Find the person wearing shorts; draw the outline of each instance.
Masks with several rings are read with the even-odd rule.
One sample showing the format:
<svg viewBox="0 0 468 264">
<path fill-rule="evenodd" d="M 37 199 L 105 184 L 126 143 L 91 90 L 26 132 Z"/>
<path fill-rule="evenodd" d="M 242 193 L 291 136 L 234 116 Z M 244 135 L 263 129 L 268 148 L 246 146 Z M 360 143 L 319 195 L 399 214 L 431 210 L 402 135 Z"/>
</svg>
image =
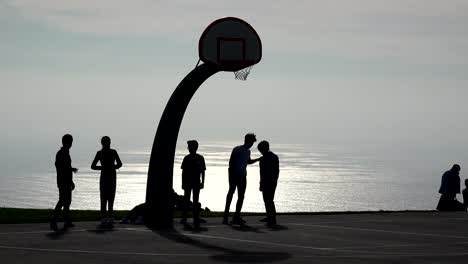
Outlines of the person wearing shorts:
<svg viewBox="0 0 468 264">
<path fill-rule="evenodd" d="M 189 206 L 191 193 L 193 193 L 193 201 L 192 205 L 193 215 L 193 224 L 194 228 L 199 228 L 200 224 L 199 211 L 200 213 L 199 198 L 200 190 L 204 188 L 205 176 L 205 172 L 206 168 L 205 161 L 203 155 L 197 154 L 198 146 L 198 142 L 194 140 L 187 141 L 189 153 L 191 153 L 184 157 L 181 167 L 182 171 L 182 188 L 184 191 L 184 203 L 181 222 L 183 224 L 187 224 L 187 213 Z"/>
</svg>

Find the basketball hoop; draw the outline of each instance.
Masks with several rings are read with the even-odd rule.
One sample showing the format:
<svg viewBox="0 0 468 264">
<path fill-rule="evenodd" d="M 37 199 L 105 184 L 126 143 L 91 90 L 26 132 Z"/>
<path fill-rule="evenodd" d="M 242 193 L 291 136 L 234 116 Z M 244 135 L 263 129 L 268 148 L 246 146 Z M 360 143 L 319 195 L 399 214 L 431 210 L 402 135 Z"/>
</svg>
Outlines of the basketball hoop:
<svg viewBox="0 0 468 264">
<path fill-rule="evenodd" d="M 202 34 L 199 41 L 199 57 L 202 62 L 216 65 L 223 71 L 229 71 L 234 72 L 235 79 L 245 81 L 250 73 L 252 66 L 256 64 L 261 60 L 262 54 L 262 47 L 260 37 L 252 26 L 246 22 L 238 18 L 232 17 L 225 17 L 215 21 L 208 26 Z"/>
<path fill-rule="evenodd" d="M 237 71 L 234 71 L 235 78 L 236 80 L 240 80 L 245 81 L 247 78 L 253 66 L 253 65 L 247 67 Z"/>
</svg>

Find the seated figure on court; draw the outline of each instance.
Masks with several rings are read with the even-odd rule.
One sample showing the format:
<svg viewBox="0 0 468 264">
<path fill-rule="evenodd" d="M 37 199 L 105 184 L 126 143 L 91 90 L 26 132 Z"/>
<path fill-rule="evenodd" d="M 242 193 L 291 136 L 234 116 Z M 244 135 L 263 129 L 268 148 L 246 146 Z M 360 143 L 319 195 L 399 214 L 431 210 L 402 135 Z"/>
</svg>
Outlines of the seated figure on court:
<svg viewBox="0 0 468 264">
<path fill-rule="evenodd" d="M 71 134 L 67 134 L 62 137 L 62 148 L 58 151 L 56 155 L 55 164 L 57 176 L 57 185 L 59 192 L 59 199 L 54 210 L 53 218 L 50 224 L 51 229 L 57 230 L 57 222 L 58 218 L 63 206 L 64 229 L 74 226 L 71 221 L 69 215 L 69 211 L 72 198 L 72 192 L 75 188 L 75 185 L 73 181 L 73 173 L 78 172 L 78 169 L 72 167 L 72 163 L 69 151 L 72 146 L 73 138 Z"/>
<path fill-rule="evenodd" d="M 258 145 L 258 149 L 263 156 L 259 158 L 260 166 L 260 190 L 262 193 L 265 206 L 267 218 L 261 220 L 262 222 L 266 222 L 268 226 L 272 227 L 277 224 L 276 217 L 276 210 L 274 202 L 274 197 L 277 185 L 279 174 L 279 160 L 277 155 L 270 150 L 269 143 L 266 141 L 261 141 Z"/>
<path fill-rule="evenodd" d="M 467 208 L 460 202 L 456 200 L 456 195 L 460 193 L 460 180 L 459 173 L 461 169 L 458 164 L 454 164 L 452 168 L 444 173 L 442 177 L 441 184 L 439 191 L 441 195 L 439 202 L 437 206 L 437 210 L 442 211 L 463 211 Z"/>
<path fill-rule="evenodd" d="M 184 157 L 181 167 L 182 171 L 182 188 L 184 191 L 184 203 L 181 222 L 183 224 L 187 224 L 187 213 L 190 202 L 191 193 L 193 193 L 193 201 L 192 205 L 193 215 L 193 222 L 194 228 L 200 228 L 200 222 L 199 213 L 200 209 L 199 204 L 199 196 L 200 190 L 204 188 L 205 177 L 205 173 L 206 167 L 204 157 L 201 155 L 197 154 L 198 147 L 198 143 L 195 139 L 187 141 L 189 153 L 188 155 Z"/>
<path fill-rule="evenodd" d="M 254 133 L 250 133 L 245 135 L 244 141 L 244 145 L 237 146 L 232 150 L 229 162 L 229 167 L 228 171 L 229 177 L 229 188 L 226 199 L 225 211 L 224 212 L 223 224 L 228 224 L 229 211 L 234 192 L 237 188 L 238 198 L 235 213 L 233 217 L 232 224 L 237 224 L 241 225 L 246 223 L 241 217 L 240 214 L 243 204 L 247 181 L 247 165 L 252 164 L 258 161 L 258 159 L 252 160 L 250 156 L 250 149 L 256 141 L 256 137 Z"/>
<path fill-rule="evenodd" d="M 101 171 L 100 176 L 100 195 L 101 225 L 104 226 L 112 226 L 113 222 L 113 206 L 115 197 L 116 189 L 116 170 L 122 167 L 122 163 L 116 150 L 111 149 L 111 140 L 109 136 L 105 136 L 101 138 L 102 149 L 97 152 L 90 169 Z M 108 210 L 106 213 L 106 206 Z M 99 161 L 100 165 L 97 165 Z"/>
</svg>

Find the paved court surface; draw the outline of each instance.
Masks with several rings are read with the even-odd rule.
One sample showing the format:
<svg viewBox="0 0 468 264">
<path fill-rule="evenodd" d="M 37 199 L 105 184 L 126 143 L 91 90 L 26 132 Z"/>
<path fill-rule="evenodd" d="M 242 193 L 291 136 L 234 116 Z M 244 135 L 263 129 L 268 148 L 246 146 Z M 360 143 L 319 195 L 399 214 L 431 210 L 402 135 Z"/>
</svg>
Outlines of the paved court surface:
<svg viewBox="0 0 468 264">
<path fill-rule="evenodd" d="M 0 263 L 6 263 L 182 263 L 261 263 L 266 262 L 291 263 L 468 263 L 468 213 L 410 213 L 284 216 L 279 216 L 280 228 L 270 229 L 258 222 L 261 217 L 246 217 L 249 227 L 242 228 L 220 225 L 220 218 L 209 218 L 201 231 L 195 232 L 178 224 L 174 232 L 159 232 L 150 230 L 142 226 L 119 225 L 112 231 L 100 231 L 96 229 L 96 223 L 77 223 L 76 227 L 66 232 L 50 232 L 47 224 L 34 224 L 0 225 Z"/>
</svg>

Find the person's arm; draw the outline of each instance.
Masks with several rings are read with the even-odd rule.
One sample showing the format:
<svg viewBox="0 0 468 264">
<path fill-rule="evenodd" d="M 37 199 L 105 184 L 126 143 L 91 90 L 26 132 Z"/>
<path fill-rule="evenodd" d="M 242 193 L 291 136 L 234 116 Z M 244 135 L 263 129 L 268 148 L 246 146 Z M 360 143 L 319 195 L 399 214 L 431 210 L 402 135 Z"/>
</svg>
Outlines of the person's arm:
<svg viewBox="0 0 468 264">
<path fill-rule="evenodd" d="M 62 180 L 63 166 L 63 162 L 61 159 L 60 150 L 58 153 L 57 151 L 55 162 L 54 164 L 56 169 L 57 175 L 57 186 L 59 189 L 62 184 L 63 178 Z"/>
<path fill-rule="evenodd" d="M 116 170 L 117 168 L 117 170 L 121 168 L 122 167 L 122 163 L 118 154 L 116 150 L 115 152 L 115 156 L 117 165 L 116 163 L 115 168 Z"/>
<path fill-rule="evenodd" d="M 249 156 L 248 164 L 252 164 L 258 162 L 260 159 L 260 157 L 255 159 L 251 159 Z"/>
<path fill-rule="evenodd" d="M 252 159 L 251 158 L 250 153 L 250 149 L 248 153 L 249 157 L 249 158 L 247 162 L 248 164 L 252 164 L 260 160 L 260 158 Z"/>
<path fill-rule="evenodd" d="M 201 176 L 202 176 L 202 180 L 200 188 L 201 189 L 205 188 L 204 187 L 205 177 L 205 171 L 202 171 Z"/>
<path fill-rule="evenodd" d="M 98 166 L 97 164 L 100 159 L 99 150 L 96 154 L 96 155 L 92 163 L 91 168 L 91 169 L 96 170 L 101 170 L 102 168 L 102 166 Z"/>
<path fill-rule="evenodd" d="M 205 173 L 206 167 L 204 158 L 202 156 L 202 170 L 201 174 L 202 180 L 201 184 L 200 189 L 203 189 L 204 187 L 205 177 Z"/>
<path fill-rule="evenodd" d="M 276 180 L 278 178 L 280 170 L 279 164 L 279 160 L 278 156 L 275 155 L 274 164 L 274 175 L 276 176 Z"/>
</svg>

